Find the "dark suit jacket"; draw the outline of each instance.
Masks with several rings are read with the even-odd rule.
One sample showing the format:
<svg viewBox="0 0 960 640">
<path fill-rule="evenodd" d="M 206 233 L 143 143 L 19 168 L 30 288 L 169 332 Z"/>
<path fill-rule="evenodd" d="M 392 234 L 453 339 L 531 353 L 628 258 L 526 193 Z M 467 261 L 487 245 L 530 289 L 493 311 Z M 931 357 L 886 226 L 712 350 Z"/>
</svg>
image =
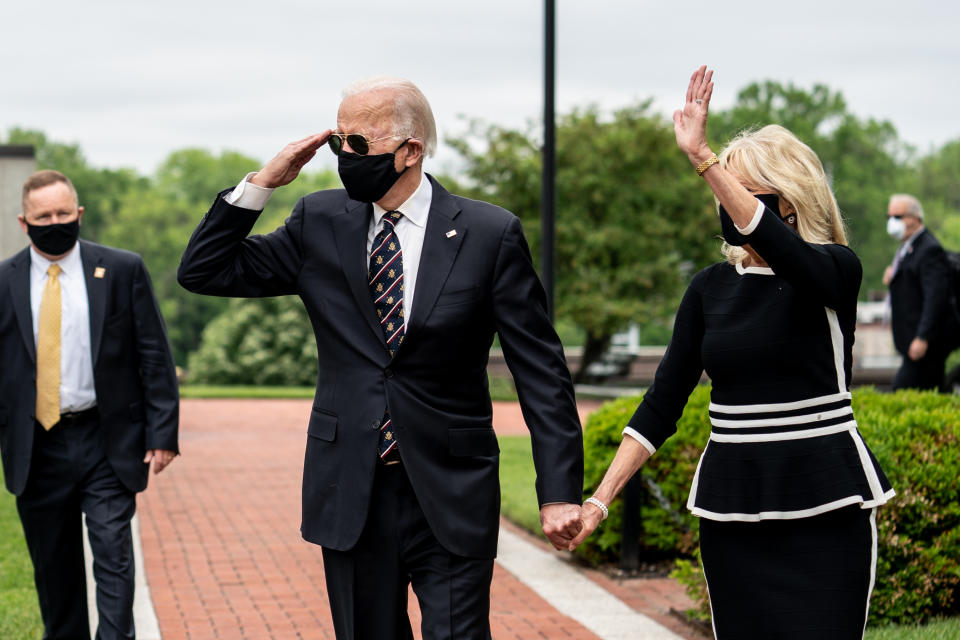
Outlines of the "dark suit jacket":
<svg viewBox="0 0 960 640">
<path fill-rule="evenodd" d="M 145 266 L 137 254 L 80 240 L 81 255 L 89 303 L 94 382 L 106 456 L 121 482 L 132 491 L 142 491 L 147 485 L 148 465 L 142 462 L 146 449 L 177 450 L 179 400 L 175 368 L 163 323 Z M 19 496 L 27 484 L 34 441 L 36 393 L 36 358 L 30 301 L 30 257 L 29 248 L 0 263 L 0 371 L 0 445 L 7 489 Z M 103 277 L 94 277 L 96 268 L 103 268 Z"/>
<path fill-rule="evenodd" d="M 315 330 L 320 370 L 309 424 L 304 468 L 302 534 L 307 540 L 335 550 L 348 550 L 356 543 L 366 521 L 377 457 L 378 428 L 387 404 L 397 432 L 400 455 L 433 533 L 447 550 L 470 558 L 495 556 L 499 515 L 498 444 L 493 428 L 486 367 L 494 332 L 498 333 L 531 432 L 539 502 L 581 502 L 583 462 L 582 435 L 562 348 L 545 312 L 545 295 L 537 278 L 518 218 L 501 208 L 449 194 L 432 177 L 433 192 L 413 304 L 402 345 L 391 359 L 368 291 L 366 240 L 373 206 L 348 199 L 345 190 L 318 191 L 301 199 L 284 225 L 268 235 L 246 237 L 260 213 L 233 207 L 218 197 L 190 240 L 180 267 L 179 282 L 189 290 L 202 294 L 250 297 L 295 294 L 302 298 Z"/>
<path fill-rule="evenodd" d="M 917 337 L 927 340 L 934 351 L 938 350 L 949 337 L 945 335 L 948 325 L 950 310 L 947 303 L 948 299 L 949 272 L 945 253 L 940 244 L 930 231 L 924 228 L 914 240 L 912 246 L 901 260 L 890 284 L 891 316 L 894 343 L 898 351 L 905 356 L 913 339 Z"/>
</svg>

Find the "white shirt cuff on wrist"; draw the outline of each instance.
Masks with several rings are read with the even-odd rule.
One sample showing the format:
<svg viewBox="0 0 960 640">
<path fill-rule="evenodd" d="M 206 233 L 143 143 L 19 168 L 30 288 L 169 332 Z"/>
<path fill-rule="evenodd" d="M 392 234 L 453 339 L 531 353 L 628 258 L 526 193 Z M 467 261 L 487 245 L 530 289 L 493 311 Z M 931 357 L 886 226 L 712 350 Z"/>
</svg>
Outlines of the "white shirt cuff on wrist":
<svg viewBox="0 0 960 640">
<path fill-rule="evenodd" d="M 224 197 L 225 201 L 229 204 L 241 208 L 258 211 L 263 210 L 274 190 L 271 188 L 261 187 L 248 181 L 257 172 L 250 172 L 245 177 L 238 185 L 235 189 Z"/>
</svg>

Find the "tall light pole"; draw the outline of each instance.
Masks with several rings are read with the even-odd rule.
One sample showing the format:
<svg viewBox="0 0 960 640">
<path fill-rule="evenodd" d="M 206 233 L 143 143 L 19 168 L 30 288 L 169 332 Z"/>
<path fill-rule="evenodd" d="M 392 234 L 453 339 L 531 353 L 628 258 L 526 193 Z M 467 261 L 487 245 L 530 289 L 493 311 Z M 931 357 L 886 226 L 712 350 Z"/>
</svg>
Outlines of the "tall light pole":
<svg viewBox="0 0 960 640">
<path fill-rule="evenodd" d="M 541 218 L 541 240 L 542 244 L 541 277 L 546 291 L 549 319 L 554 321 L 554 310 L 555 200 L 555 175 L 556 171 L 555 126 L 555 0 L 545 0 L 544 59 L 544 105 L 543 128 L 544 133 L 542 169 Z"/>
</svg>

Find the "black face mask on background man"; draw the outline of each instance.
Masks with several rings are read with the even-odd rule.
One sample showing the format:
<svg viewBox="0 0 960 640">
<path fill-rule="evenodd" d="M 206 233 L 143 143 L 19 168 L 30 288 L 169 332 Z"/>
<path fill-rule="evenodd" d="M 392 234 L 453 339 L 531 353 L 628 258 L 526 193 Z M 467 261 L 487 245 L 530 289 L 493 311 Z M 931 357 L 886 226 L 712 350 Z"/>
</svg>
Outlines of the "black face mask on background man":
<svg viewBox="0 0 960 640">
<path fill-rule="evenodd" d="M 338 155 L 338 172 L 349 197 L 354 200 L 370 203 L 380 201 L 403 174 L 408 167 L 399 172 L 395 170 L 395 153 L 407 143 L 408 138 L 396 148 L 394 152 L 374 155 L 361 155 L 341 150 Z"/>
<path fill-rule="evenodd" d="M 749 237 L 739 232 L 722 203 L 719 207 L 719 214 L 721 222 L 722 235 L 727 244 L 734 246 L 742 246 L 749 243 Z M 759 194 L 754 196 L 776 215 L 782 219 L 779 207 L 779 196 L 775 194 Z"/>
<path fill-rule="evenodd" d="M 46 225 L 32 225 L 27 223 L 29 237 L 38 250 L 48 255 L 59 256 L 69 251 L 76 244 L 79 233 L 79 216 L 71 222 Z"/>
</svg>

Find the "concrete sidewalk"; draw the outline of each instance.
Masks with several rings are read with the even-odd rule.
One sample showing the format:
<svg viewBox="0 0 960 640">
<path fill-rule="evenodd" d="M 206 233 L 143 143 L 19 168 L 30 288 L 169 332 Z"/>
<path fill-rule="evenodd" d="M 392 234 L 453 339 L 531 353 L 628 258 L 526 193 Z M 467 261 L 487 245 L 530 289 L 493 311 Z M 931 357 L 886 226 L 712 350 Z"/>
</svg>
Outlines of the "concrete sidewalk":
<svg viewBox="0 0 960 640">
<path fill-rule="evenodd" d="M 151 476 L 151 487 L 140 496 L 139 517 L 145 570 L 162 640 L 334 638 L 319 548 L 302 540 L 299 533 L 302 460 L 310 401 L 270 400 L 185 400 L 182 405 L 181 440 L 182 457 L 160 476 Z M 506 524 L 494 576 L 491 605 L 492 632 L 495 639 L 700 638 L 669 615 L 669 609 L 689 606 L 679 586 L 667 579 L 613 581 L 599 573 L 579 570 L 547 545 Z M 496 405 L 494 421 L 498 434 L 526 433 L 516 405 Z M 551 592 L 550 583 L 576 588 L 577 598 L 572 603 Z M 416 637 L 420 639 L 417 601 L 411 596 L 410 614 Z M 582 414 L 597 405 L 585 403 Z M 552 579 L 537 581 L 551 571 Z"/>
</svg>

